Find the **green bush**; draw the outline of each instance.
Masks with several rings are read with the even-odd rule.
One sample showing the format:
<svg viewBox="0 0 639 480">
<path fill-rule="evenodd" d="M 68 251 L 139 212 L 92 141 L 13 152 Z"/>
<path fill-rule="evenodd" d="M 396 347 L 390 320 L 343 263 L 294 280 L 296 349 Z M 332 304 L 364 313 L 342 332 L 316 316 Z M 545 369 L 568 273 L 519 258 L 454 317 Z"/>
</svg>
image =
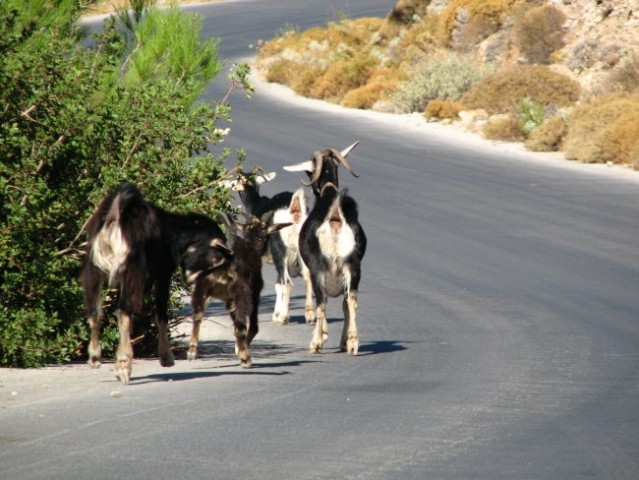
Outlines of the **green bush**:
<svg viewBox="0 0 639 480">
<path fill-rule="evenodd" d="M 435 99 L 451 101 L 457 101 L 463 94 L 484 77 L 493 71 L 492 65 L 479 66 L 470 57 L 452 52 L 440 52 L 425 58 L 415 66 L 408 69 L 406 73 L 408 80 L 400 84 L 391 100 L 401 111 L 410 113 L 416 111 L 423 112 L 428 102 Z"/>
<path fill-rule="evenodd" d="M 127 17 L 128 27 L 114 16 L 109 18 L 91 48 L 81 47 L 78 20 L 82 3 L 75 0 L 5 0 L 0 5 L 0 142 L 3 159 L 0 169 L 0 298 L 0 365 L 26 367 L 67 360 L 81 354 L 86 335 L 85 316 L 78 278 L 83 252 L 83 224 L 101 197 L 117 184 L 125 180 L 139 184 L 146 196 L 161 205 L 176 210 L 196 209 L 208 213 L 227 208 L 230 193 L 217 182 L 226 173 L 223 162 L 230 152 L 206 153 L 209 144 L 219 144 L 224 136 L 216 124 L 229 117 L 230 107 L 224 103 L 213 105 L 196 103 L 194 99 L 221 68 L 215 42 L 194 42 L 200 35 L 200 22 L 193 14 L 179 13 L 174 9 Z M 145 48 L 157 48 L 156 36 L 170 35 L 172 46 L 163 56 L 154 51 L 158 75 L 142 73 L 138 60 L 149 54 Z M 145 43 L 127 42 L 149 26 L 147 22 L 156 22 L 146 33 Z M 239 66 L 235 79 L 245 85 L 247 66 Z"/>
</svg>

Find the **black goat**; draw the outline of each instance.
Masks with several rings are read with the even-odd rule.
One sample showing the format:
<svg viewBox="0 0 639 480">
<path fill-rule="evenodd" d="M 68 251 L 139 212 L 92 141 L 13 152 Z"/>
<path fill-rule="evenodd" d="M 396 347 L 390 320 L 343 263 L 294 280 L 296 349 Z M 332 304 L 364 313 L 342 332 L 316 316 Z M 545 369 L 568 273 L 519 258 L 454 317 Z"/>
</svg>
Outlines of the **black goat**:
<svg viewBox="0 0 639 480">
<path fill-rule="evenodd" d="M 367 241 L 358 219 L 358 210 L 355 200 L 339 189 L 338 176 L 338 167 L 341 163 L 354 176 L 358 176 L 351 168 L 346 158 L 358 142 L 341 152 L 334 149 L 315 152 L 311 160 L 283 168 L 289 171 L 306 171 L 310 180 L 306 185 L 311 187 L 316 197 L 315 203 L 300 231 L 299 246 L 302 259 L 310 271 L 317 304 L 317 321 L 310 347 L 311 353 L 319 353 L 328 338 L 326 315 L 327 297 L 344 296 L 343 304 L 344 324 L 340 344 L 341 350 L 353 355 L 358 353 L 359 343 L 356 320 L 358 288 L 361 276 L 361 262 L 365 254 Z"/>
<path fill-rule="evenodd" d="M 257 174 L 262 169 L 255 167 L 251 174 L 244 173 L 238 166 L 234 170 L 236 175 L 235 179 L 227 183 L 233 190 L 237 191 L 247 212 L 257 217 L 270 219 L 270 223 L 291 223 L 291 227 L 280 230 L 278 235 L 273 235 L 269 237 L 268 249 L 277 273 L 275 289 L 276 293 L 276 300 L 272 318 L 272 322 L 280 324 L 287 324 L 290 319 L 290 312 L 289 308 L 292 285 L 292 278 L 303 276 L 306 288 L 305 317 L 307 323 L 315 323 L 315 311 L 313 301 L 313 293 L 310 273 L 304 264 L 299 253 L 299 233 L 308 213 L 303 187 L 294 192 L 281 192 L 271 197 L 260 195 L 258 186 L 275 178 L 276 172 Z"/>
<path fill-rule="evenodd" d="M 168 344 L 168 305 L 171 277 L 180 265 L 187 276 L 187 281 L 196 282 L 198 278 L 222 275 L 231 267 L 233 256 L 225 245 L 226 237 L 216 222 L 204 215 L 196 213 L 178 214 L 169 212 L 145 200 L 137 187 L 130 183 L 124 183 L 104 198 L 87 222 L 88 250 L 81 277 L 91 336 L 89 347 L 89 365 L 99 368 L 101 360 L 101 348 L 99 342 L 99 325 L 101 318 L 101 290 L 106 278 L 111 287 L 117 287 L 119 291 L 119 310 L 118 323 L 120 336 L 115 361 L 116 377 L 125 384 L 129 381 L 132 367 L 133 353 L 130 336 L 133 315 L 142 313 L 145 292 L 153 286 L 158 332 L 158 353 L 161 365 L 167 367 L 173 366 L 174 358 Z"/>
<path fill-rule="evenodd" d="M 233 321 L 236 340 L 235 348 L 242 367 L 249 367 L 251 363 L 249 347 L 252 340 L 258 332 L 258 314 L 260 299 L 260 294 L 264 284 L 261 270 L 262 266 L 262 257 L 266 252 L 267 244 L 270 234 L 291 225 L 290 223 L 275 223 L 269 224 L 254 216 L 248 224 L 236 224 L 227 217 L 226 221 L 229 228 L 229 244 L 233 250 L 234 256 L 231 269 L 223 272 L 227 277 L 223 280 L 218 271 L 211 272 L 208 276 L 202 276 L 196 283 L 192 297 L 194 332 L 198 332 L 203 316 L 205 305 L 209 299 L 220 299 L 226 302 Z M 188 354 L 189 359 L 195 359 L 198 338 L 193 336 Z"/>
</svg>

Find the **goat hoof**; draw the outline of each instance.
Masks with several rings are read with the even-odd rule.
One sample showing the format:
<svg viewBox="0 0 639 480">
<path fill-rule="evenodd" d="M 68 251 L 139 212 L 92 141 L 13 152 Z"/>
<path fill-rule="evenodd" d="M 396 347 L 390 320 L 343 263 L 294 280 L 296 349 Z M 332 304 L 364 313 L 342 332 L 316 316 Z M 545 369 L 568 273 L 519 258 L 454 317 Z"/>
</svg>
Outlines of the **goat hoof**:
<svg viewBox="0 0 639 480">
<path fill-rule="evenodd" d="M 174 357 L 172 353 L 173 352 L 169 352 L 165 354 L 160 356 L 159 361 L 160 359 L 160 365 L 163 367 L 173 367 L 175 363 Z"/>
<path fill-rule="evenodd" d="M 305 314 L 305 316 L 306 324 L 313 325 L 316 323 L 316 317 L 314 312 L 312 311 L 307 311 Z"/>
<path fill-rule="evenodd" d="M 192 361 L 196 359 L 197 357 L 197 350 L 195 349 L 189 349 L 187 353 L 187 359 L 188 361 Z"/>
<path fill-rule="evenodd" d="M 285 325 L 289 323 L 290 316 L 286 316 L 278 314 L 274 314 L 272 318 L 272 322 L 279 325 Z"/>
<path fill-rule="evenodd" d="M 322 345 L 313 341 L 312 341 L 309 347 L 310 353 L 318 354 L 321 353 L 322 347 Z"/>
<path fill-rule="evenodd" d="M 88 360 L 88 362 L 87 362 L 92 369 L 100 368 L 101 364 L 101 360 L 98 358 L 93 357 Z"/>
<path fill-rule="evenodd" d="M 349 339 L 346 346 L 343 350 L 344 351 L 351 355 L 356 356 L 358 353 L 359 344 L 358 339 Z"/>
<path fill-rule="evenodd" d="M 132 359 L 127 356 L 122 356 L 116 360 L 115 365 L 115 377 L 120 381 L 125 384 L 129 382 L 132 369 Z"/>
<path fill-rule="evenodd" d="M 240 359 L 240 363 L 241 367 L 246 368 L 250 368 L 252 364 L 252 361 L 250 357 L 244 359 Z"/>
</svg>

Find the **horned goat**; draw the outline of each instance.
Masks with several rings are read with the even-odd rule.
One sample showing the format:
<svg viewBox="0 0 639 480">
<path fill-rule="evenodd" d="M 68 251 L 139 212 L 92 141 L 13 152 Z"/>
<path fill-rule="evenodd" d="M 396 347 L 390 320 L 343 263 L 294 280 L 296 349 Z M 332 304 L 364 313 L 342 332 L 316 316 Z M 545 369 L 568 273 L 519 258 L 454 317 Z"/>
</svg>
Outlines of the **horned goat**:
<svg viewBox="0 0 639 480">
<path fill-rule="evenodd" d="M 218 299 L 225 301 L 230 312 L 233 321 L 236 340 L 235 349 L 242 367 L 249 367 L 251 363 L 249 345 L 258 332 L 258 313 L 260 301 L 260 294 L 264 284 L 262 274 L 262 256 L 266 253 L 268 239 L 270 234 L 290 226 L 288 222 L 276 223 L 268 223 L 252 216 L 250 223 L 237 224 L 226 217 L 226 222 L 229 229 L 229 245 L 233 252 L 232 268 L 227 273 L 227 281 L 221 281 L 220 273 L 215 271 L 197 281 L 192 297 L 194 331 L 199 330 L 207 300 Z M 188 354 L 188 359 L 194 359 L 197 351 L 198 338 L 192 338 Z"/>
<path fill-rule="evenodd" d="M 361 263 L 365 253 L 367 241 L 365 234 L 358 220 L 358 209 L 355 200 L 344 190 L 339 190 L 338 173 L 338 165 L 343 165 L 353 176 L 358 177 L 351 167 L 346 158 L 359 142 L 356 142 L 341 152 L 332 148 L 314 153 L 312 159 L 301 163 L 285 167 L 289 171 L 306 171 L 310 181 L 304 184 L 311 187 L 316 198 L 315 203 L 300 231 L 299 246 L 302 259 L 310 272 L 317 305 L 316 316 L 317 320 L 310 346 L 311 353 L 320 353 L 328 337 L 326 314 L 327 297 L 337 297 L 343 295 L 344 324 L 340 344 L 341 350 L 357 356 L 359 343 L 356 319 L 357 315 L 357 296 L 361 273 Z"/>
<path fill-rule="evenodd" d="M 308 213 L 303 187 L 294 192 L 280 192 L 271 197 L 260 195 L 259 186 L 277 177 L 275 172 L 266 172 L 258 167 L 253 168 L 252 173 L 248 175 L 238 167 L 234 168 L 235 178 L 227 184 L 234 190 L 238 192 L 240 199 L 248 213 L 261 218 L 269 217 L 271 223 L 292 223 L 290 227 L 281 229 L 278 234 L 269 236 L 268 248 L 277 274 L 275 288 L 276 300 L 272 317 L 273 322 L 279 324 L 287 324 L 290 319 L 290 299 L 293 282 L 292 278 L 302 276 L 305 283 L 305 319 L 307 323 L 315 323 L 315 311 L 313 301 L 313 293 L 310 273 L 301 259 L 299 251 L 299 233 Z"/>
<path fill-rule="evenodd" d="M 130 338 L 133 316 L 142 312 L 144 296 L 148 286 L 153 286 L 158 334 L 158 353 L 161 366 L 174 366 L 174 358 L 168 343 L 168 306 L 171 278 L 176 269 L 181 265 L 189 282 L 195 282 L 205 274 L 210 279 L 225 272 L 231 267 L 232 256 L 225 244 L 226 238 L 217 223 L 205 215 L 196 213 L 179 214 L 169 212 L 145 200 L 136 185 L 126 182 L 104 197 L 87 223 L 88 249 L 81 276 L 88 321 L 91 331 L 89 349 L 89 364 L 95 368 L 101 365 L 101 349 L 99 341 L 99 326 L 102 315 L 101 302 L 101 290 L 105 281 L 111 286 L 119 290 L 119 313 L 118 317 L 119 339 L 115 362 L 116 377 L 123 383 L 129 383 L 132 368 L 133 352 Z"/>
</svg>

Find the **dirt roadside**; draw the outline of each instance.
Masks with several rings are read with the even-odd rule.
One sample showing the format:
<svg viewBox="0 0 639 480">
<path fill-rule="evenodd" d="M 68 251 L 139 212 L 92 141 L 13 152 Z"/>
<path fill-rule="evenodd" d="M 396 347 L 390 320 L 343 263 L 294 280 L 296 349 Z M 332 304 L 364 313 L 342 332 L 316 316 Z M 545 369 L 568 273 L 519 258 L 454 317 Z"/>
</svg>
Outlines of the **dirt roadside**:
<svg viewBox="0 0 639 480">
<path fill-rule="evenodd" d="M 126 394 L 126 387 L 115 379 L 112 359 L 104 359 L 102 366 L 97 369 L 90 368 L 88 364 L 79 361 L 68 364 L 28 369 L 0 368 L 0 415 L 15 407 L 25 407 L 66 398 L 79 394 L 94 394 L 117 399 Z M 156 381 L 171 382 L 173 377 L 191 373 L 196 369 L 214 369 L 235 367 L 239 368 L 239 362 L 234 354 L 232 325 L 228 316 L 210 316 L 204 319 L 201 329 L 202 354 L 198 360 L 189 363 L 185 358 L 185 353 L 177 354 L 175 366 L 170 368 L 162 368 L 157 359 L 135 359 L 133 365 L 133 375 L 130 383 Z M 173 338 L 182 338 L 180 343 L 187 344 L 191 329 L 191 321 L 185 321 L 173 330 Z"/>
</svg>

